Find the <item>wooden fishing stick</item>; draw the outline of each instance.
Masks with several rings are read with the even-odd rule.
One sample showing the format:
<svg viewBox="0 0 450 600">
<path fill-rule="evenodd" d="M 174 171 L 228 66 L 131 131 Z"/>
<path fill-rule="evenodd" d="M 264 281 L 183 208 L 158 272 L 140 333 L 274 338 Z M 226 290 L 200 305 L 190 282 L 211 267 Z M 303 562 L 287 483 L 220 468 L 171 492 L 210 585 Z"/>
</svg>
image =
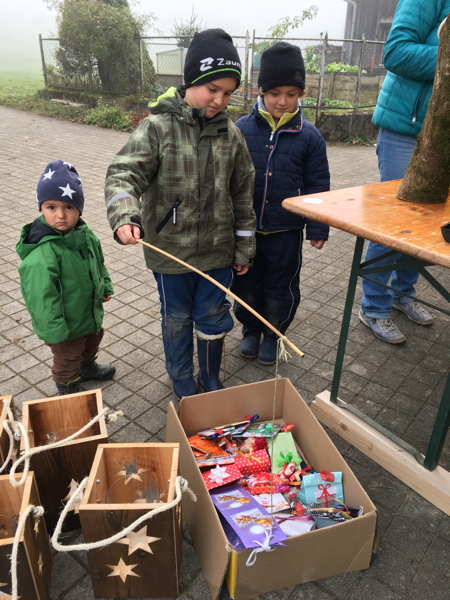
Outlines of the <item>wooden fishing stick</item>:
<svg viewBox="0 0 450 600">
<path fill-rule="evenodd" d="M 304 356 L 304 353 L 285 336 L 264 318 L 251 307 L 228 289 L 207 274 L 201 271 L 178 258 L 136 237 L 136 241 L 163 255 L 168 257 L 205 278 L 218 287 L 227 294 L 231 296 L 235 300 L 250 312 L 269 328 L 278 336 L 296 353 L 300 356 Z"/>
</svg>

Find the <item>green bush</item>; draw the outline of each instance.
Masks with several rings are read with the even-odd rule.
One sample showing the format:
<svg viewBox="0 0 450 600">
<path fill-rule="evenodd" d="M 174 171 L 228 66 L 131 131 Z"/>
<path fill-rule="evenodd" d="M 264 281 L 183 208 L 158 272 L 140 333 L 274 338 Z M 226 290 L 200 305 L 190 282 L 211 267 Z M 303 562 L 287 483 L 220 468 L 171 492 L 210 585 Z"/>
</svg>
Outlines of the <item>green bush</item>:
<svg viewBox="0 0 450 600">
<path fill-rule="evenodd" d="M 108 107 L 100 103 L 97 107 L 88 111 L 83 120 L 86 123 L 108 128 L 119 129 L 132 130 L 133 128 L 132 120 L 134 115 L 131 111 L 126 111 L 119 107 L 118 106 Z"/>
<path fill-rule="evenodd" d="M 355 65 L 356 66 L 349 65 L 342 63 L 333 62 L 325 66 L 325 72 L 359 72 L 359 67 Z M 320 67 L 318 63 L 309 62 L 307 65 L 307 70 L 314 72 L 320 72 Z M 363 68 L 362 73 L 367 73 Z"/>
</svg>

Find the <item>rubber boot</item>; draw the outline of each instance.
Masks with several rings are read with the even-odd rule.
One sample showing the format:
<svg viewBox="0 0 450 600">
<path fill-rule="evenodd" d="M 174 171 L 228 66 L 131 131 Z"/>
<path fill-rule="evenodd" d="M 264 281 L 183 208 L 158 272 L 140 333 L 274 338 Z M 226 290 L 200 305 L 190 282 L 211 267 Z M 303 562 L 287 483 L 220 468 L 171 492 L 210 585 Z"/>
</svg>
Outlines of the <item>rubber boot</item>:
<svg viewBox="0 0 450 600">
<path fill-rule="evenodd" d="M 240 355 L 245 358 L 249 359 L 253 359 L 257 357 L 260 346 L 261 332 L 254 332 L 245 335 L 240 342 Z"/>
<path fill-rule="evenodd" d="M 172 381 L 173 392 L 176 398 L 179 400 L 183 397 L 189 396 L 197 394 L 197 385 L 194 378 L 192 376 L 185 379 Z"/>
<path fill-rule="evenodd" d="M 81 362 L 80 369 L 80 381 L 94 380 L 98 380 L 102 381 L 111 379 L 115 373 L 116 368 L 110 364 L 101 364 L 97 363 L 95 359 L 87 361 Z"/>
<path fill-rule="evenodd" d="M 77 393 L 81 392 L 80 382 L 82 378 L 78 377 L 78 378 L 72 381 L 65 383 L 55 382 L 58 391 L 58 395 L 64 395 Z"/>
<path fill-rule="evenodd" d="M 204 392 L 209 392 L 224 389 L 224 386 L 220 380 L 219 375 L 221 363 L 224 338 L 208 340 L 207 339 L 197 338 L 197 345 L 199 366 L 198 381 L 200 390 Z"/>
</svg>

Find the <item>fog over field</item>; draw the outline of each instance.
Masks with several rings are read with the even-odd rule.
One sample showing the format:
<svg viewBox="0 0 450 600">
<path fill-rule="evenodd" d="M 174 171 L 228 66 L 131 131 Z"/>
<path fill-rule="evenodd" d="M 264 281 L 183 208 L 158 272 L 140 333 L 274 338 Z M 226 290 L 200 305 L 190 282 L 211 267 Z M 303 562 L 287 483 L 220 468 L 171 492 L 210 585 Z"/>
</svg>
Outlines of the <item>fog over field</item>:
<svg viewBox="0 0 450 600">
<path fill-rule="evenodd" d="M 198 19 L 209 27 L 222 27 L 232 35 L 245 35 L 247 28 L 252 35 L 253 28 L 258 36 L 266 35 L 268 29 L 282 17 L 299 15 L 302 11 L 314 4 L 320 8 L 317 17 L 307 22 L 293 34 L 297 37 L 319 37 L 320 32 L 328 32 L 329 36 L 335 38 L 343 38 L 347 3 L 342 0 L 315 0 L 303 2 L 278 4 L 270 0 L 261 0 L 254 2 L 239 0 L 229 0 L 222 4 L 205 0 L 196 0 L 194 6 Z M 2 34 L 0 36 L 0 71 L 40 71 L 41 65 L 38 38 L 40 32 L 44 37 L 53 36 L 57 34 L 56 13 L 48 9 L 42 0 L 0 0 L 0 21 Z M 174 0 L 164 3 L 141 0 L 139 4 L 131 2 L 133 12 L 153 12 L 157 18 L 156 25 L 163 35 L 170 35 L 175 21 L 189 20 L 193 5 L 182 0 Z"/>
</svg>

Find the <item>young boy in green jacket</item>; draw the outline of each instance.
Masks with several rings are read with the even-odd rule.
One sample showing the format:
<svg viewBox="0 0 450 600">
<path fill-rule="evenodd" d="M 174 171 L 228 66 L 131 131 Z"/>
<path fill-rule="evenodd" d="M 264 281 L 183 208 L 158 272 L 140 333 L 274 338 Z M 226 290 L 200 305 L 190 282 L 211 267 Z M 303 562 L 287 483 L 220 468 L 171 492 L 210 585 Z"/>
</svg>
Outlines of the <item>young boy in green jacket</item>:
<svg viewBox="0 0 450 600">
<path fill-rule="evenodd" d="M 22 294 L 31 317 L 34 331 L 51 349 L 54 357 L 52 373 L 59 395 L 80 392 L 80 382 L 90 379 L 105 380 L 112 378 L 116 368 L 109 364 L 98 364 L 95 360 L 103 334 L 102 323 L 104 313 L 102 303 L 109 301 L 114 292 L 108 272 L 105 266 L 100 241 L 80 217 L 84 206 L 84 195 L 77 171 L 71 164 L 58 160 L 48 164 L 38 183 L 36 197 L 41 216 L 31 223 L 24 226 L 16 249 L 22 261 L 18 269 L 20 277 Z"/>
</svg>

